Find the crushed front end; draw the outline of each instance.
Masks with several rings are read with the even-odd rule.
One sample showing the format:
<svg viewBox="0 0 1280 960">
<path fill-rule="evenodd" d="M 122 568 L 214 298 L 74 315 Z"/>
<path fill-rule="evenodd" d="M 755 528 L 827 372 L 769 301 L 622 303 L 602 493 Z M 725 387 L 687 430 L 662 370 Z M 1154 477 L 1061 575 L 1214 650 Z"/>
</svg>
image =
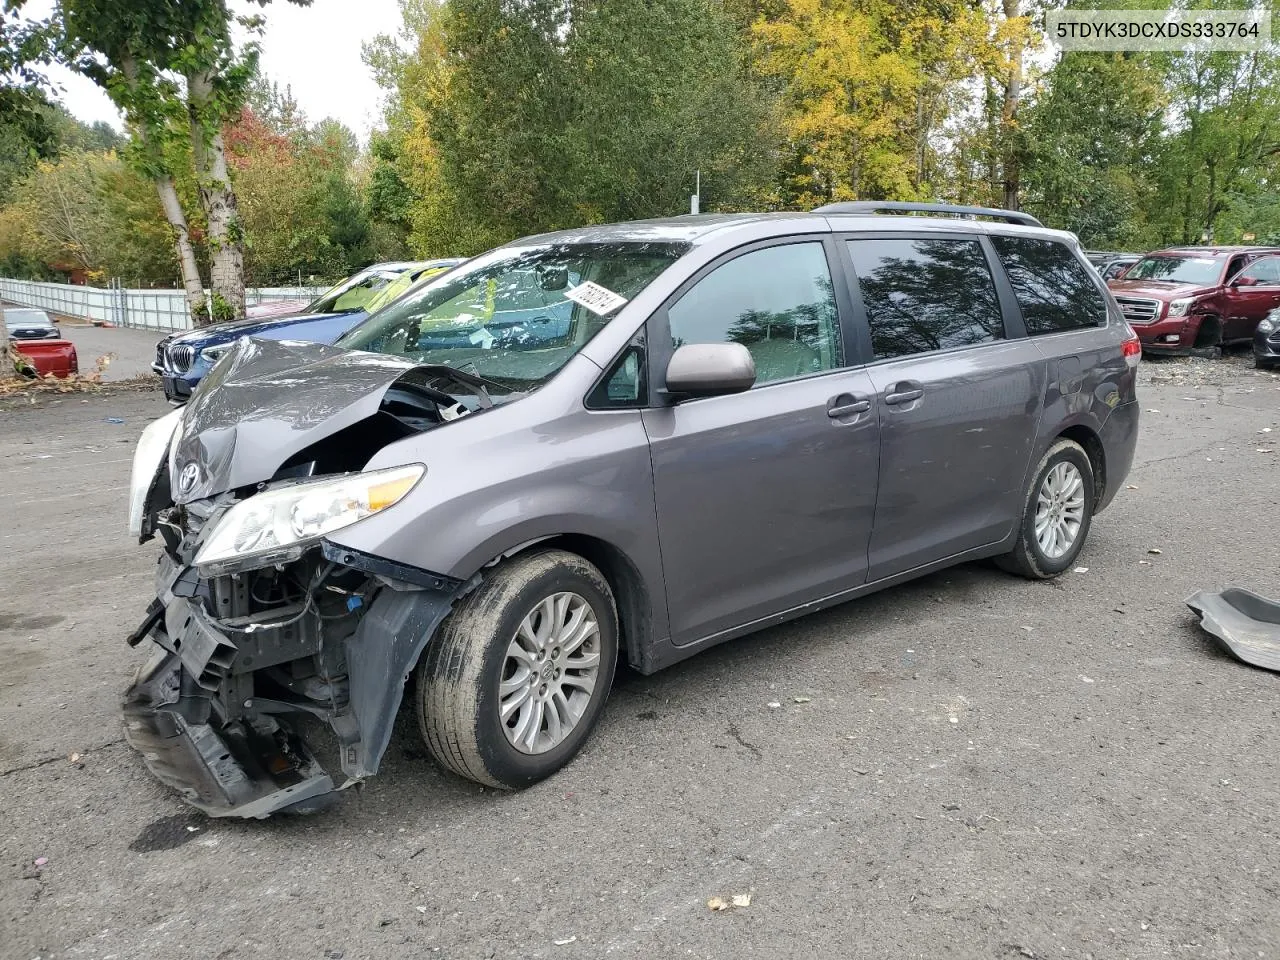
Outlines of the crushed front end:
<svg viewBox="0 0 1280 960">
<path fill-rule="evenodd" d="M 167 545 L 157 568 L 157 597 L 130 643 L 152 642 L 156 647 L 124 699 L 125 735 L 157 776 L 209 815 L 262 818 L 278 811 L 307 812 L 325 805 L 333 791 L 375 773 L 398 709 L 404 680 L 421 648 L 450 609 L 458 582 L 404 570 L 323 542 L 294 561 L 205 578 L 193 561 L 208 531 L 236 501 L 228 495 L 206 502 L 168 508 L 159 514 L 157 528 Z M 340 785 L 318 762 L 302 733 L 308 721 L 326 723 L 336 737 L 336 752 L 344 777 Z"/>
<path fill-rule="evenodd" d="M 242 340 L 220 363 L 188 404 L 145 428 L 135 453 L 130 499 L 130 531 L 141 543 L 157 536 L 165 546 L 158 560 L 156 596 L 128 643 L 155 645 L 124 700 L 125 735 L 157 776 L 209 815 L 262 818 L 279 811 L 306 812 L 328 804 L 334 792 L 375 773 L 389 740 L 409 672 L 465 585 L 457 580 L 333 544 L 326 535 L 397 504 L 427 473 L 419 462 L 378 470 L 363 469 L 374 451 L 473 412 L 442 389 L 467 385 L 465 375 L 312 345 Z M 306 736 L 330 728 L 337 761 L 322 767 Z"/>
</svg>

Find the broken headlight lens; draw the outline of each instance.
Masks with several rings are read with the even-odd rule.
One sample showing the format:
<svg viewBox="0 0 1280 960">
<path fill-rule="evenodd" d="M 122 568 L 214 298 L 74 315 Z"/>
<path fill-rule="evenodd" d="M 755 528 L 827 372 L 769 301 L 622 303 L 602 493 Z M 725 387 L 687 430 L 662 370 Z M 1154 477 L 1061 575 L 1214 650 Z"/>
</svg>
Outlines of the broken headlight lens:
<svg viewBox="0 0 1280 960">
<path fill-rule="evenodd" d="M 1179 317 L 1187 314 L 1189 308 L 1193 302 L 1193 298 L 1181 298 L 1170 301 L 1167 317 Z"/>
<path fill-rule="evenodd" d="M 392 506 L 404 497 L 426 472 L 422 464 L 405 466 L 289 485 L 263 491 L 239 502 L 225 514 L 194 559 L 202 574 L 216 576 L 244 567 L 244 560 L 253 559 L 255 566 L 292 561 L 323 536 Z"/>
<path fill-rule="evenodd" d="M 1257 330 L 1263 333 L 1267 334 L 1273 331 L 1277 326 L 1277 319 L 1270 314 L 1259 323 Z"/>
<path fill-rule="evenodd" d="M 185 407 L 181 407 L 152 422 L 143 430 L 134 454 L 130 485 L 129 510 L 129 533 L 132 537 L 141 538 L 147 496 L 165 459 L 172 439 L 181 421 Z"/>
</svg>

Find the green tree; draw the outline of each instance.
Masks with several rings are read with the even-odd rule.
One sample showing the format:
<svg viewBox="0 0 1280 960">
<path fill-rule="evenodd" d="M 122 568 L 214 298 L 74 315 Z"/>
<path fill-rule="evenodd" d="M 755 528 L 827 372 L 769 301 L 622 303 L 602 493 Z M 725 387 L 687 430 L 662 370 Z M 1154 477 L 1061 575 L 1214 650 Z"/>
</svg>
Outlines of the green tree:
<svg viewBox="0 0 1280 960">
<path fill-rule="evenodd" d="M 746 49 L 720 5 L 710 0 L 456 0 L 446 5 L 410 0 L 405 4 L 407 56 L 386 38 L 366 49 L 366 59 L 391 93 L 387 138 L 376 166 L 379 212 L 394 217 L 401 183 L 412 195 L 410 245 L 424 254 L 471 253 L 522 234 L 581 223 L 678 213 L 685 209 L 696 169 L 704 172 L 711 205 L 730 205 L 767 179 L 773 162 L 764 97 L 745 75 Z"/>
<path fill-rule="evenodd" d="M 1155 201 L 1152 157 L 1159 151 L 1163 113 L 1168 103 L 1161 70 L 1149 55 L 1132 53 L 1070 52 L 1059 59 L 1045 76 L 1025 117 L 1024 206 L 1049 224 L 1075 232 L 1087 246 L 1115 249 L 1159 243 L 1158 230 L 1147 219 Z"/>
</svg>

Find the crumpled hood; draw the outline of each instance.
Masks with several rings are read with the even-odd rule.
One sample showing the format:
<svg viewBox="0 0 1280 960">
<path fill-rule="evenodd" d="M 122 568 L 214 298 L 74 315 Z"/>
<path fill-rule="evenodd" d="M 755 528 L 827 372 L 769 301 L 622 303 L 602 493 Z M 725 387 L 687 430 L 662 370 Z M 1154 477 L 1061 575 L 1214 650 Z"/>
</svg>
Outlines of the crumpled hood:
<svg viewBox="0 0 1280 960">
<path fill-rule="evenodd" d="M 170 486 L 176 503 L 187 503 L 267 480 L 292 456 L 321 439 L 377 412 L 385 389 L 415 363 L 378 354 L 349 351 L 322 344 L 244 338 L 217 364 L 187 404 L 170 456 Z"/>
</svg>

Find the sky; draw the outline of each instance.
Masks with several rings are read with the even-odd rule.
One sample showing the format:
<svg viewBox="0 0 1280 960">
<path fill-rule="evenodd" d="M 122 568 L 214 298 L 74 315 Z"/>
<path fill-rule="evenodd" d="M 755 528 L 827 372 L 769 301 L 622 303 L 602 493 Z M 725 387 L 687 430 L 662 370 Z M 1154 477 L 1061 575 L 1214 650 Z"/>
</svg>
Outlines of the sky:
<svg viewBox="0 0 1280 960">
<path fill-rule="evenodd" d="M 313 0 L 312 6 L 303 8 L 278 0 L 260 10 L 267 20 L 262 42 L 261 69 L 265 76 L 283 87 L 291 85 L 293 96 L 313 123 L 329 115 L 348 125 L 364 142 L 381 117 L 381 93 L 361 59 L 361 44 L 382 33 L 394 34 L 401 23 L 397 0 Z M 62 90 L 58 96 L 74 116 L 90 124 L 101 119 L 121 130 L 121 116 L 107 97 L 95 84 L 55 65 L 47 73 Z M 54 0 L 28 0 L 23 9 L 25 14 L 37 19 L 50 15 Z M 233 7 L 243 10 L 248 6 L 242 2 L 233 2 Z"/>
</svg>

